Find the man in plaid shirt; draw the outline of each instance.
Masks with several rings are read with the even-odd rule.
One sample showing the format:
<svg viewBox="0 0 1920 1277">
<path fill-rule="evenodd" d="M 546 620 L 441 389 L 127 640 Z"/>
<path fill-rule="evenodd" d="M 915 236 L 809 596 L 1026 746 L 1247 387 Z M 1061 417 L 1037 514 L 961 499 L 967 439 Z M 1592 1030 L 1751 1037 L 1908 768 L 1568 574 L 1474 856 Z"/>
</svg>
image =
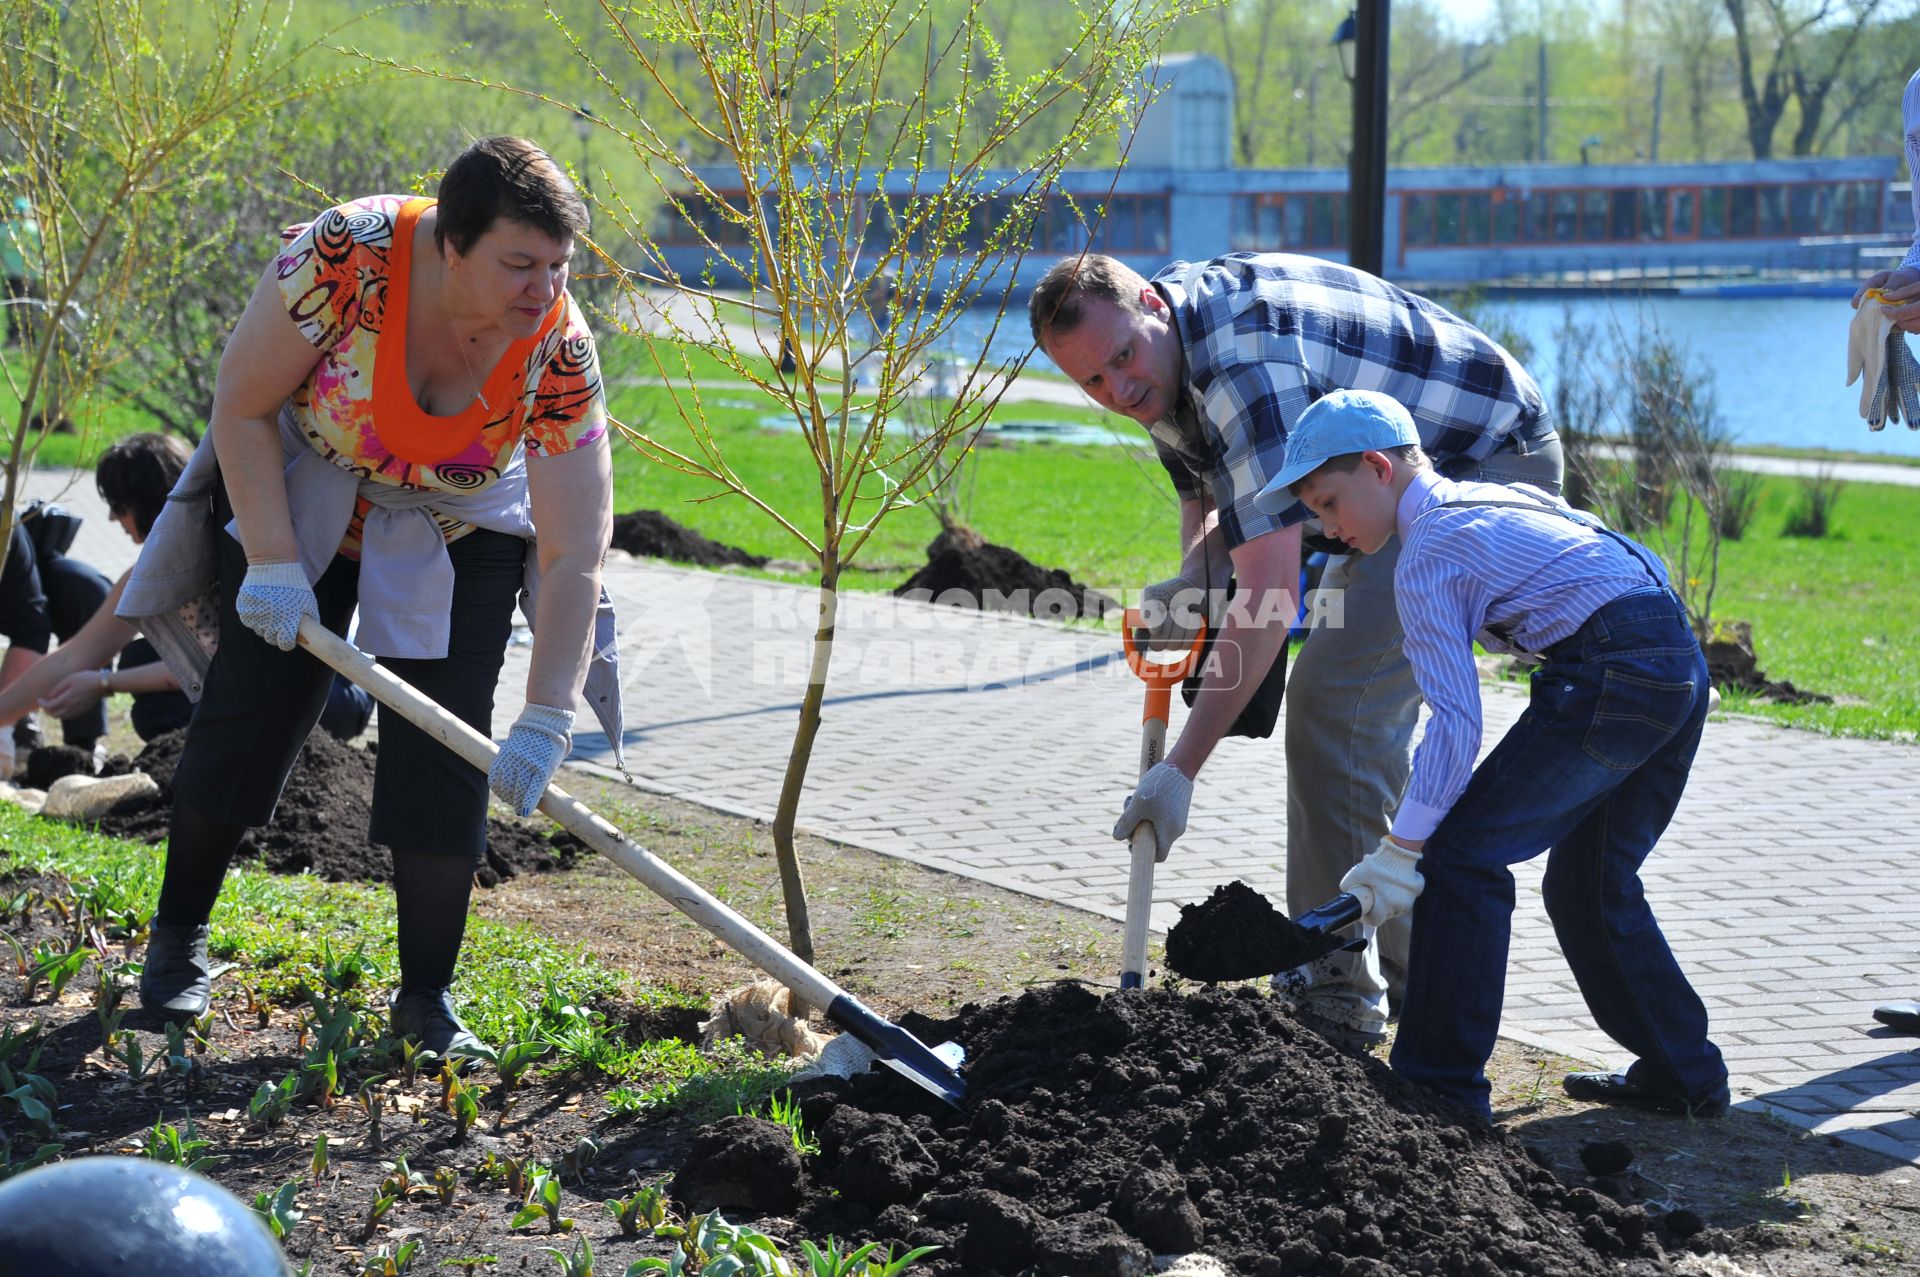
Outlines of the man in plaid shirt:
<svg viewBox="0 0 1920 1277">
<path fill-rule="evenodd" d="M 1353 268 L 1295 255 L 1235 253 L 1203 263 L 1175 262 L 1148 280 L 1113 258 L 1090 254 L 1062 260 L 1046 273 L 1028 303 L 1035 340 L 1098 404 L 1146 426 L 1181 501 L 1181 575 L 1142 594 L 1156 647 L 1185 647 L 1201 614 L 1215 620 L 1220 650 L 1239 653 L 1238 669 L 1211 668 L 1174 747 L 1139 783 L 1114 832 L 1123 842 L 1142 820 L 1153 825 L 1161 857 L 1185 828 L 1194 777 L 1281 651 L 1296 604 L 1303 543 L 1338 554 L 1321 582 L 1337 602 L 1304 640 L 1287 682 L 1288 912 L 1298 914 L 1338 894 L 1340 878 L 1380 841 L 1407 785 L 1419 701 L 1392 594 L 1398 539 L 1371 555 L 1321 541 L 1305 506 L 1263 514 L 1253 500 L 1283 465 L 1288 429 L 1310 403 L 1337 388 L 1382 391 L 1409 409 L 1433 465 L 1449 479 L 1530 483 L 1556 493 L 1563 473 L 1561 450 L 1536 383 L 1508 352 L 1479 330 L 1434 303 Z M 1384 995 L 1403 986 L 1410 924 L 1404 916 L 1383 927 L 1359 961 L 1342 955 L 1310 993 L 1309 1017 L 1338 1040 L 1366 1046 L 1385 1037 Z M 1232 608 L 1222 606 L 1229 574 L 1237 585 Z"/>
</svg>

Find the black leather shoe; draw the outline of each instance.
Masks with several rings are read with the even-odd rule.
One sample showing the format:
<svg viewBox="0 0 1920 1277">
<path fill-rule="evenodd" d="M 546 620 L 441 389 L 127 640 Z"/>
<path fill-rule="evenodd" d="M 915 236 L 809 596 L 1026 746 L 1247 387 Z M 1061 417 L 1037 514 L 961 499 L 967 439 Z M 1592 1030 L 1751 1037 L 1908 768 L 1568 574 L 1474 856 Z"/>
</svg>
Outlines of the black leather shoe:
<svg viewBox="0 0 1920 1277">
<path fill-rule="evenodd" d="M 1875 1008 L 1873 1015 L 1876 1020 L 1900 1033 L 1920 1034 L 1920 1000 L 1884 1004 Z"/>
<path fill-rule="evenodd" d="M 448 989 L 402 990 L 393 997 L 390 1006 L 391 1032 L 397 1037 L 418 1039 L 424 1049 L 446 1059 L 456 1056 L 493 1056 L 492 1050 L 467 1028 L 457 1015 Z"/>
<path fill-rule="evenodd" d="M 1701 1118 L 1714 1118 L 1723 1115 L 1729 1107 L 1730 1093 L 1724 1084 L 1708 1096 L 1690 1101 L 1685 1097 L 1649 1088 L 1632 1079 L 1628 1073 L 1609 1073 L 1596 1072 L 1570 1074 L 1563 1080 L 1563 1089 L 1570 1098 L 1622 1107 Z"/>
<path fill-rule="evenodd" d="M 211 995 L 211 971 L 208 953 L 208 925 L 166 924 L 153 922 L 140 987 L 142 1006 L 170 1019 L 195 1019 L 208 1013 Z"/>
</svg>

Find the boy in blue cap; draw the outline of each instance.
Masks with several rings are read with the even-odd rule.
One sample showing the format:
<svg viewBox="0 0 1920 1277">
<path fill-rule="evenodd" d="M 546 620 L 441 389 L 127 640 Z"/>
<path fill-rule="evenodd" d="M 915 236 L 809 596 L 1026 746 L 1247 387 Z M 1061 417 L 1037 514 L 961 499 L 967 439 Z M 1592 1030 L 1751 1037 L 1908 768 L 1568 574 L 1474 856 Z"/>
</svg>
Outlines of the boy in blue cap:
<svg viewBox="0 0 1920 1277">
<path fill-rule="evenodd" d="M 1394 1069 L 1491 1121 L 1485 1066 L 1498 1033 L 1514 896 L 1510 865 L 1549 851 L 1543 896 L 1562 949 L 1599 1028 L 1639 1058 L 1625 1073 L 1573 1074 L 1563 1083 L 1570 1097 L 1699 1116 L 1716 1116 L 1728 1107 L 1727 1069 L 1707 1034 L 1706 1009 L 1679 968 L 1645 899 L 1637 872 L 1679 804 L 1707 713 L 1710 681 L 1698 640 L 1657 556 L 1533 487 L 1448 481 L 1428 466 L 1412 417 L 1398 401 L 1377 392 L 1341 390 L 1324 396 L 1302 413 L 1288 438 L 1284 466 L 1255 501 L 1270 510 L 1304 500 L 1330 536 L 1365 554 L 1401 537 L 1394 586 L 1406 653 L 1432 716 L 1390 833 L 1340 884 L 1361 901 L 1369 927 L 1413 909 L 1407 992 L 1390 1061 Z M 1489 649 L 1537 657 L 1528 709 L 1478 768 L 1482 723 L 1475 639 Z"/>
</svg>

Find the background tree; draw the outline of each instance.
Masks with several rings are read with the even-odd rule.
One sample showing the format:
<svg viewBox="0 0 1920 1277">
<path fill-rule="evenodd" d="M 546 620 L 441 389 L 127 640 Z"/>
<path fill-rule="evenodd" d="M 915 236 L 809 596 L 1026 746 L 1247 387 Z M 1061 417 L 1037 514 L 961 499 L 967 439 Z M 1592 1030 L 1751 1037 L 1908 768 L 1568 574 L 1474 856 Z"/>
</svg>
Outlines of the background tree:
<svg viewBox="0 0 1920 1277">
<path fill-rule="evenodd" d="M 1036 219 L 1065 167 L 1113 163 L 1112 140 L 1142 105 L 1152 61 L 1187 0 L 1094 0 L 1083 7 L 1023 6 L 1019 23 L 1008 26 L 1005 0 L 659 0 L 641 9 L 602 0 L 592 27 L 547 11 L 598 87 L 594 126 L 644 177 L 596 186 L 596 250 L 621 292 L 604 317 L 642 337 L 675 402 L 684 436 L 629 430 L 630 440 L 653 460 L 712 483 L 711 499 L 744 499 L 787 533 L 818 569 L 818 607 L 802 701 L 773 828 L 791 947 L 809 961 L 816 950 L 794 829 L 827 687 L 842 575 L 883 521 L 950 477 L 1027 354 L 995 364 L 981 347 L 950 368 L 930 416 L 909 427 L 902 414 L 938 341 L 970 304 L 997 297 L 1003 319 L 1013 270 L 1035 247 Z M 815 504 L 783 509 L 740 475 L 703 415 L 700 382 L 715 364 L 724 378 L 746 382 L 793 422 L 818 479 Z M 659 241 L 673 224 L 705 245 L 708 267 L 699 279 L 675 274 Z M 547 92 L 445 68 L 436 76 L 566 108 Z M 870 301 L 878 276 L 891 275 L 897 301 L 878 342 Z M 856 382 L 854 359 L 872 345 L 872 387 Z M 1007 31 L 1051 33 L 1010 53 Z M 724 178 L 695 161 L 717 156 Z M 1079 212 L 1097 227 L 1099 208 Z"/>
<path fill-rule="evenodd" d="M 302 43 L 283 39 L 291 6 L 266 0 L 228 0 L 201 8 L 192 24 L 145 0 L 0 0 L 0 154 L 6 163 L 0 198 L 31 201 L 44 235 L 43 316 L 24 360 L 4 363 L 6 386 L 18 405 L 4 457 L 4 492 L 0 492 L 0 535 L 9 527 L 20 484 L 48 430 L 67 410 L 81 415 L 110 364 L 135 281 L 161 260 L 186 265 L 188 246 L 152 234 L 177 211 L 197 205 L 224 170 L 219 160 L 236 134 L 292 103 L 346 82 L 358 72 L 350 68 L 315 75 L 301 64 L 332 32 Z"/>
</svg>

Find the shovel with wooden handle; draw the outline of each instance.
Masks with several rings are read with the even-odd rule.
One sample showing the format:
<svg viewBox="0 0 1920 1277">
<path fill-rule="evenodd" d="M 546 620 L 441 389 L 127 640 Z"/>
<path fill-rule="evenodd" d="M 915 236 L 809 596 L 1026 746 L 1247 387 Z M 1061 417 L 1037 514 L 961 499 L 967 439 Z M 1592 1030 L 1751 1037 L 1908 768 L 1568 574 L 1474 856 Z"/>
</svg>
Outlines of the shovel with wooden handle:
<svg viewBox="0 0 1920 1277">
<path fill-rule="evenodd" d="M 1146 684 L 1139 763 L 1141 777 L 1164 758 L 1172 690 L 1189 676 L 1206 641 L 1206 627 L 1202 623 L 1190 649 L 1171 660 L 1153 660 L 1139 637 L 1145 632 L 1140 611 L 1130 608 L 1123 616 L 1123 645 L 1128 665 Z M 1143 987 L 1154 873 L 1158 853 L 1152 825 L 1144 822 L 1135 827 L 1129 842 L 1131 860 L 1124 926 L 1120 986 L 1123 990 Z"/>
<path fill-rule="evenodd" d="M 958 1071 L 965 1050 L 953 1042 L 930 1048 L 908 1031 L 884 1019 L 755 926 L 551 783 L 538 808 L 736 951 L 824 1012 L 887 1066 L 951 1105 L 960 1106 L 967 1091 Z M 320 660 L 484 772 L 489 770 L 498 751 L 492 741 L 308 616 L 300 622 L 298 641 Z"/>
</svg>

